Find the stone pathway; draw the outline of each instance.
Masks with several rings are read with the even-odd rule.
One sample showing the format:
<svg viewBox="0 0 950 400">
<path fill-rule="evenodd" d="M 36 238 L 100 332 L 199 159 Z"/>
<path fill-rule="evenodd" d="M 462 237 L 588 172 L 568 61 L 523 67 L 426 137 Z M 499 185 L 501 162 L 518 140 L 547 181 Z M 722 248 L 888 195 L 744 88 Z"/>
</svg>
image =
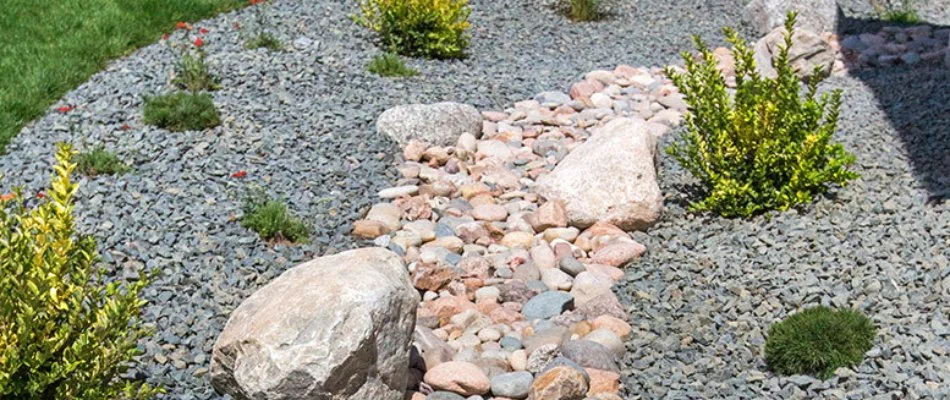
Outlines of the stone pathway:
<svg viewBox="0 0 950 400">
<path fill-rule="evenodd" d="M 585 175 L 589 179 L 607 179 L 622 183 L 626 177 L 609 165 L 640 163 L 648 179 L 642 188 L 656 187 L 654 167 L 655 138 L 677 124 L 686 107 L 677 91 L 658 71 L 621 66 L 613 71 L 593 71 L 567 93 L 546 92 L 502 112 L 484 112 L 480 138 L 466 132 L 457 137 L 454 145 L 430 146 L 414 139 L 405 144 L 398 185 L 378 193 L 386 202 L 375 204 L 364 219 L 354 223 L 354 234 L 403 256 L 410 270 L 413 285 L 425 294 L 417 312 L 414 345 L 418 351 L 412 362 L 409 387 L 412 399 L 502 398 L 523 399 L 531 395 L 535 399 L 574 398 L 619 399 L 620 360 L 625 352 L 624 342 L 631 330 L 625 311 L 610 288 L 624 276 L 621 268 L 646 250 L 621 228 L 652 224 L 660 211 L 652 204 L 662 204 L 659 191 L 640 190 L 645 211 L 634 220 L 606 219 L 614 223 L 584 221 L 587 212 L 597 212 L 597 205 L 577 193 L 567 201 L 544 201 L 538 191 L 566 190 L 544 177 L 584 169 L 575 162 L 591 164 L 608 176 Z M 616 132 L 618 138 L 646 137 L 640 159 L 619 160 L 607 159 L 620 144 L 587 141 L 598 128 L 598 138 Z M 388 118 L 381 118 L 379 131 L 389 131 Z M 429 136 L 429 142 L 447 141 Z"/>
</svg>

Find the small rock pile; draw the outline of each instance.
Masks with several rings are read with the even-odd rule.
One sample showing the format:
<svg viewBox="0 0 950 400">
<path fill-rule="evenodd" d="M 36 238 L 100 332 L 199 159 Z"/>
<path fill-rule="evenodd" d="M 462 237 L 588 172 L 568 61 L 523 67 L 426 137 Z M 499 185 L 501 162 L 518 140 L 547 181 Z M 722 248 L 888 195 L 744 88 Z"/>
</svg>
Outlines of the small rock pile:
<svg viewBox="0 0 950 400">
<path fill-rule="evenodd" d="M 906 27 L 894 26 L 885 27 L 878 33 L 865 33 L 841 37 L 837 35 L 828 35 L 828 39 L 837 52 L 838 58 L 848 70 L 873 67 L 888 67 L 903 64 L 912 65 L 924 62 L 941 62 L 946 56 L 948 67 L 950 64 L 950 29 L 934 29 L 928 25 Z"/>
<path fill-rule="evenodd" d="M 625 352 L 624 339 L 632 332 L 625 311 L 610 288 L 624 275 L 621 268 L 646 251 L 624 229 L 643 229 L 659 219 L 663 199 L 655 180 L 656 138 L 678 124 L 686 106 L 677 90 L 658 70 L 620 66 L 612 71 L 593 71 L 571 87 L 570 93 L 544 92 L 503 112 L 484 112 L 480 131 L 463 133 L 446 145 L 454 129 L 420 130 L 419 126 L 404 126 L 418 106 L 388 111 L 376 129 L 405 143 L 400 183 L 378 193 L 386 201 L 375 204 L 354 226 L 353 234 L 401 255 L 409 268 L 412 283 L 423 295 L 418 307 L 407 399 L 619 399 L 620 379 L 618 361 Z M 433 146 L 417 139 L 402 140 L 410 129 Z"/>
</svg>

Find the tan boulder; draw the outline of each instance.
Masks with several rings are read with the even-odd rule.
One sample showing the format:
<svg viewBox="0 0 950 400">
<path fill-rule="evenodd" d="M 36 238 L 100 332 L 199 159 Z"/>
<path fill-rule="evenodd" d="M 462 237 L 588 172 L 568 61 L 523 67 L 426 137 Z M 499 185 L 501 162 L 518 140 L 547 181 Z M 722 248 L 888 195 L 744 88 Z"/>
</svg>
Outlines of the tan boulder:
<svg viewBox="0 0 950 400">
<path fill-rule="evenodd" d="M 214 346 L 211 363 L 211 383 L 217 390 L 237 400 L 289 398 L 312 398 L 401 400 L 405 391 L 409 361 L 409 352 L 419 295 L 409 282 L 408 273 L 399 256 L 380 247 L 354 250 L 316 259 L 290 269 L 246 299 L 232 314 Z"/>
</svg>

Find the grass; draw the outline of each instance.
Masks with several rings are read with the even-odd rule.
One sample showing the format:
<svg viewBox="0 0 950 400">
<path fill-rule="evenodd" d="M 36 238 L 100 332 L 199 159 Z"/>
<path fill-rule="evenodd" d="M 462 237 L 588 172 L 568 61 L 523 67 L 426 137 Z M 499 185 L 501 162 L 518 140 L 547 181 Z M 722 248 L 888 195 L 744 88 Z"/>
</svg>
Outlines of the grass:
<svg viewBox="0 0 950 400">
<path fill-rule="evenodd" d="M 90 151 L 78 154 L 77 161 L 77 167 L 79 171 L 88 176 L 93 177 L 99 175 L 121 175 L 131 170 L 130 167 L 113 153 L 106 150 L 103 146 L 99 145 Z"/>
<path fill-rule="evenodd" d="M 604 13 L 602 9 L 602 0 L 564 0 L 566 4 L 563 6 L 565 14 L 572 20 L 584 22 L 600 20 L 604 17 Z"/>
<path fill-rule="evenodd" d="M 394 54 L 387 53 L 374 56 L 374 57 L 367 66 L 368 71 L 377 75 L 385 77 L 411 77 L 417 75 L 418 71 L 406 66 L 401 58 Z"/>
<path fill-rule="evenodd" d="M 915 9 L 896 9 L 894 10 L 889 10 L 884 13 L 883 18 L 888 21 L 893 23 L 909 25 L 916 24 L 921 21 Z"/>
<path fill-rule="evenodd" d="M 286 205 L 282 201 L 269 198 L 262 191 L 252 192 L 245 201 L 244 210 L 244 215 L 241 219 L 242 226 L 258 233 L 264 240 L 277 242 L 286 241 L 294 243 L 305 241 L 309 236 L 307 227 L 296 217 L 289 212 Z"/>
<path fill-rule="evenodd" d="M 910 25 L 920 23 L 920 18 L 913 4 L 913 0 L 901 0 L 899 6 L 895 6 L 892 0 L 884 0 L 884 4 L 879 0 L 871 0 L 872 5 L 883 20 L 898 24 Z"/>
<path fill-rule="evenodd" d="M 249 49 L 267 48 L 272 51 L 279 51 L 283 49 L 283 45 L 277 37 L 272 34 L 265 32 L 256 35 L 245 43 L 245 47 Z"/>
<path fill-rule="evenodd" d="M 134 49 L 158 40 L 162 33 L 173 30 L 176 21 L 198 20 L 245 5 L 245 0 L 4 0 L 0 12 L 0 153 L 25 124 L 43 114 L 50 105 L 105 66 L 109 60 L 127 54 Z"/>
<path fill-rule="evenodd" d="M 857 311 L 845 309 L 837 310 L 822 306 L 801 311 L 770 327 L 765 346 L 765 357 L 770 369 L 783 375 L 807 374 L 826 379 L 832 376 L 837 368 L 855 366 L 862 361 L 865 353 L 872 347 L 876 329 L 871 320 Z"/>
<path fill-rule="evenodd" d="M 173 131 L 201 130 L 214 127 L 220 124 L 220 120 L 210 95 L 205 93 L 187 92 L 182 91 L 151 97 L 146 97 L 143 122 Z"/>
</svg>

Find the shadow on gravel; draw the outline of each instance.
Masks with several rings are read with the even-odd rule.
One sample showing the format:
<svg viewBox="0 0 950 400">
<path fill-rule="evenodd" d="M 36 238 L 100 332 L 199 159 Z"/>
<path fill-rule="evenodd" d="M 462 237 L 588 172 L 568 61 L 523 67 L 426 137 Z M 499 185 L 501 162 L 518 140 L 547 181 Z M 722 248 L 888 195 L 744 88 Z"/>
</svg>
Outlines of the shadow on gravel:
<svg viewBox="0 0 950 400">
<path fill-rule="evenodd" d="M 899 134 L 917 180 L 928 193 L 928 203 L 935 204 L 947 201 L 950 197 L 950 68 L 941 60 L 926 62 L 911 66 L 905 65 L 887 68 L 875 68 L 848 72 L 851 76 L 861 80 L 875 95 L 880 107 L 893 127 Z M 878 31 L 885 26 L 894 25 L 885 21 L 856 19 L 844 17 L 839 11 L 838 35 Z M 935 29 L 944 29 L 950 26 L 930 25 Z"/>
</svg>

